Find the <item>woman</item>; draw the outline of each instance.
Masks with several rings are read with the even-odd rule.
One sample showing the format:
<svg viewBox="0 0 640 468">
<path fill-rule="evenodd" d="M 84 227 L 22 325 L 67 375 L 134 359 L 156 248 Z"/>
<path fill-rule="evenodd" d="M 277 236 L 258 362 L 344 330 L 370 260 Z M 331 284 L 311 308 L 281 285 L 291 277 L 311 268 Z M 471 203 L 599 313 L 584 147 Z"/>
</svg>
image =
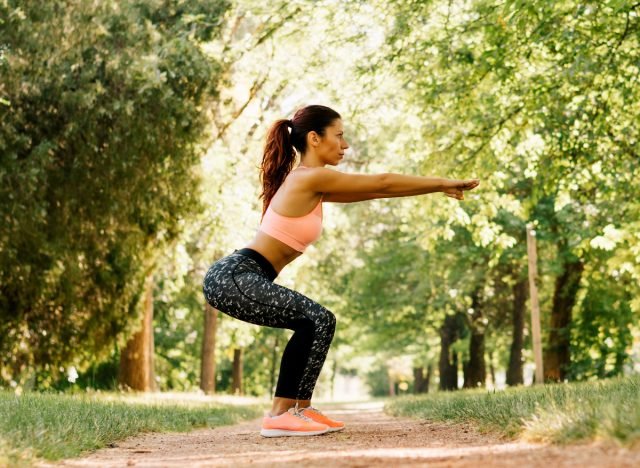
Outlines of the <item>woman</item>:
<svg viewBox="0 0 640 468">
<path fill-rule="evenodd" d="M 418 195 L 441 191 L 450 197 L 463 200 L 463 191 L 475 188 L 479 180 L 454 180 L 387 173 L 370 175 L 342 173 L 325 167 L 337 165 L 343 158 L 348 145 L 344 138 L 342 120 L 338 113 L 326 106 L 312 105 L 298 110 L 292 120 L 277 120 L 268 133 L 261 169 L 263 216 L 256 237 L 245 247 L 215 262 L 205 276 L 203 288 L 206 300 L 215 308 L 233 317 L 254 324 L 291 329 L 294 333 L 284 351 L 271 412 L 264 417 L 261 434 L 266 437 L 314 435 L 344 429 L 344 423 L 329 418 L 311 406 L 312 393 L 334 335 L 336 319 L 333 313 L 300 293 L 273 283 L 280 271 L 304 252 L 305 248 L 319 237 L 322 227 L 322 202 L 346 203 L 381 198 Z M 297 151 L 300 156 L 300 165 L 294 169 Z"/>
</svg>

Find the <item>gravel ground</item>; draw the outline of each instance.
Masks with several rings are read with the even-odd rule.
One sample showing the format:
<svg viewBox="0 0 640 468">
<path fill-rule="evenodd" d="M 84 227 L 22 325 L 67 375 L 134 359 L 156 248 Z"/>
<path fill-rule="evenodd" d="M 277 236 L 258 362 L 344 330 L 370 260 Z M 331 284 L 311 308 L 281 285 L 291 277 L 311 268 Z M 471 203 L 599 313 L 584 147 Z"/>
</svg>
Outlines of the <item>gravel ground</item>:
<svg viewBox="0 0 640 468">
<path fill-rule="evenodd" d="M 467 467 L 640 467 L 640 450 L 628 450 L 611 445 L 594 443 L 559 446 L 552 446 L 505 439 L 494 434 L 481 434 L 469 424 L 451 424 L 393 417 L 383 414 L 381 402 L 324 405 L 320 408 L 326 414 L 347 424 L 344 431 L 308 437 L 263 438 L 259 434 L 261 419 L 213 429 L 200 429 L 185 433 L 149 433 L 130 438 L 84 457 L 37 465 L 41 467 L 121 467 L 126 466 L 149 467 L 182 467 L 245 466 L 274 467 L 293 466 L 316 467 L 384 467 L 395 466 Z"/>
</svg>

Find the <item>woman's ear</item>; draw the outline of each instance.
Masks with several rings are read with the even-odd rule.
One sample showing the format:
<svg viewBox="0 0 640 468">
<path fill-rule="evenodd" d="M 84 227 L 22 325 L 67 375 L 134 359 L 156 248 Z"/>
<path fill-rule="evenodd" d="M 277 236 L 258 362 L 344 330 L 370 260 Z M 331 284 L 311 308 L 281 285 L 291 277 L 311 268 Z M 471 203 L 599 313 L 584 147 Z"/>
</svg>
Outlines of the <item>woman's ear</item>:
<svg viewBox="0 0 640 468">
<path fill-rule="evenodd" d="M 316 146 L 320 143 L 320 139 L 318 133 L 314 131 L 310 131 L 307 135 L 307 143 L 315 147 Z"/>
</svg>

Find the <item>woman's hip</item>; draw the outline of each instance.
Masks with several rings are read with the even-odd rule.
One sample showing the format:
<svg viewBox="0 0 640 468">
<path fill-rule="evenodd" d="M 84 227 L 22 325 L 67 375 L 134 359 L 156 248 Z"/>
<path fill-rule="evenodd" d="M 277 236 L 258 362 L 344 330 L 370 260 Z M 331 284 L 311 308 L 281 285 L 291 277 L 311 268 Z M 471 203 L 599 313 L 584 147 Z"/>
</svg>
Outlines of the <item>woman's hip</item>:
<svg viewBox="0 0 640 468">
<path fill-rule="evenodd" d="M 237 250 L 213 263 L 205 274 L 203 282 L 203 292 L 208 302 L 215 307 L 216 301 L 223 297 L 235 296 L 243 291 L 239 291 L 238 279 L 251 276 L 251 283 L 262 289 L 272 284 L 276 276 L 275 271 L 268 261 L 257 252 L 250 249 Z"/>
</svg>

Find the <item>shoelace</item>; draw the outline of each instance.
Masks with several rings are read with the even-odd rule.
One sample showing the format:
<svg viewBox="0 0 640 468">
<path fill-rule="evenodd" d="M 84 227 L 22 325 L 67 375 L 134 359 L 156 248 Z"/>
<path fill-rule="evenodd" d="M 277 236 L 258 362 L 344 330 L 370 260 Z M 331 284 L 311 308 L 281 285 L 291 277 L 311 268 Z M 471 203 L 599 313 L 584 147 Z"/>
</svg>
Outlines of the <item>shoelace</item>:
<svg viewBox="0 0 640 468">
<path fill-rule="evenodd" d="M 325 415 L 318 409 L 312 406 L 308 406 L 310 407 L 306 407 L 299 411 L 303 411 L 308 409 L 314 411 L 319 414 L 323 416 Z"/>
<path fill-rule="evenodd" d="M 289 411 L 291 414 L 307 422 L 314 422 L 312 419 L 302 414 L 301 411 L 294 407 L 295 408 L 290 408 Z"/>
<path fill-rule="evenodd" d="M 309 409 L 314 411 L 322 415 L 324 414 L 318 409 L 314 407 L 310 406 L 304 409 Z"/>
</svg>

